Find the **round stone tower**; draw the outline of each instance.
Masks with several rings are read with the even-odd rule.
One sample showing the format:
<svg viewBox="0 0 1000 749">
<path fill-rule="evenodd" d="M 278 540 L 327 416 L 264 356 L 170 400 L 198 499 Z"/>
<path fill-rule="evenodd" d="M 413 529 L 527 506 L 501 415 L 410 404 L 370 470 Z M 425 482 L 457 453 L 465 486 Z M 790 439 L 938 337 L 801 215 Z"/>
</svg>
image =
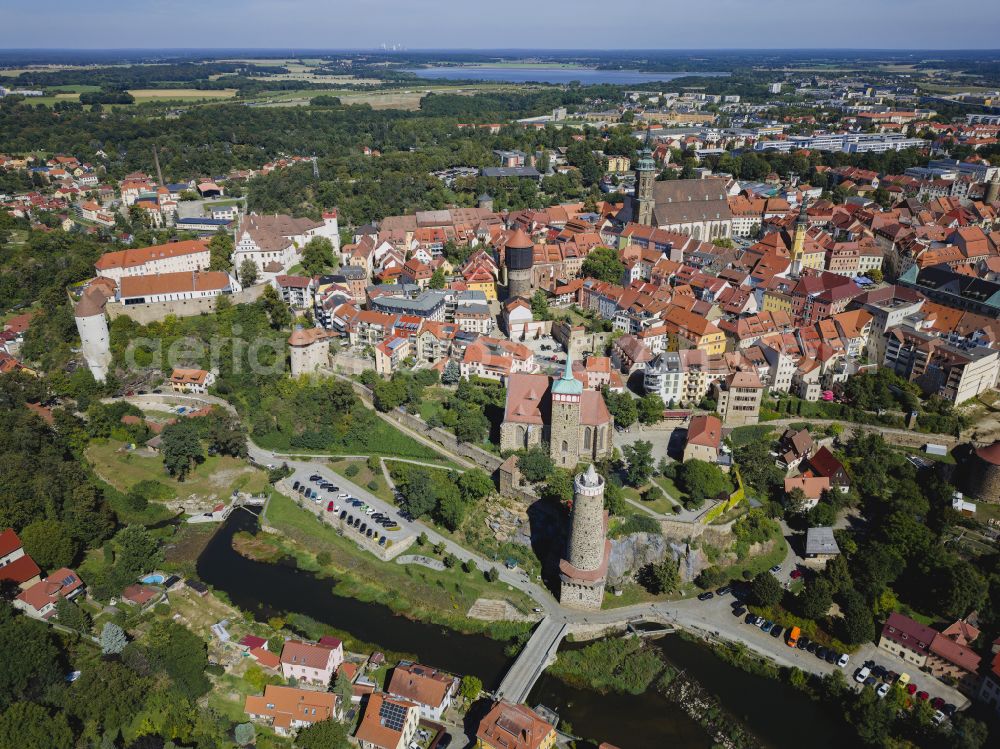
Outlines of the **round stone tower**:
<svg viewBox="0 0 1000 749">
<path fill-rule="evenodd" d="M 519 227 L 508 240 L 505 247 L 505 266 L 507 271 L 508 293 L 508 298 L 521 297 L 529 300 L 533 292 L 533 272 L 534 244 L 531 238 Z"/>
<path fill-rule="evenodd" d="M 970 476 L 971 492 L 979 499 L 986 502 L 997 502 L 1000 498 L 1000 439 L 988 446 L 977 449 L 973 461 L 975 465 L 972 475 Z"/>
<path fill-rule="evenodd" d="M 584 473 L 577 476 L 574 482 L 574 499 L 566 557 L 560 561 L 560 603 L 569 607 L 592 610 L 601 609 L 611 546 L 606 537 L 607 517 L 604 506 L 605 481 L 590 464 Z"/>
<path fill-rule="evenodd" d="M 75 307 L 74 314 L 76 326 L 81 339 L 81 347 L 84 358 L 95 380 L 101 382 L 105 381 L 112 358 L 110 347 L 110 336 L 104 309 L 105 298 L 97 289 L 87 289 Z"/>
<path fill-rule="evenodd" d="M 985 198 L 985 202 L 991 204 L 997 202 L 1000 197 L 1000 169 L 994 175 L 992 179 L 988 184 Z"/>
</svg>

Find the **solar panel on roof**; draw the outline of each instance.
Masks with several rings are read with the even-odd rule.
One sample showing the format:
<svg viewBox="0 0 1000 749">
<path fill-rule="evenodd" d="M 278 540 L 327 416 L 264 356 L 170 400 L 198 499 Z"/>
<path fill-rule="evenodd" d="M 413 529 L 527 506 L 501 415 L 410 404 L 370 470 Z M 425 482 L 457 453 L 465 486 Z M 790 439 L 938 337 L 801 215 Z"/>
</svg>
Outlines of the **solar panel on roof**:
<svg viewBox="0 0 1000 749">
<path fill-rule="evenodd" d="M 400 705 L 384 701 L 380 710 L 380 717 L 383 725 L 395 731 L 401 731 L 404 725 L 405 721 L 406 710 Z"/>
</svg>

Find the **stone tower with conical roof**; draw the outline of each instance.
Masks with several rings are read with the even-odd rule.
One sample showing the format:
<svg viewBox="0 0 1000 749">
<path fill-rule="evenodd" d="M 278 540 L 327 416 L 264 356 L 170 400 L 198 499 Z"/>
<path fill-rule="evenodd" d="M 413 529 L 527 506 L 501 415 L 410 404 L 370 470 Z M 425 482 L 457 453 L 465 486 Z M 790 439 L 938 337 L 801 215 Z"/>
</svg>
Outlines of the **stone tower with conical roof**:
<svg viewBox="0 0 1000 749">
<path fill-rule="evenodd" d="M 88 367 L 96 381 L 105 382 L 112 359 L 109 328 L 105 314 L 105 306 L 107 298 L 99 288 L 95 286 L 86 290 L 74 310 L 74 319 L 81 341 L 81 350 Z"/>
<path fill-rule="evenodd" d="M 559 378 L 553 381 L 551 388 L 551 407 L 550 448 L 551 456 L 556 466 L 573 470 L 580 461 L 580 431 L 583 384 L 574 377 L 572 370 L 572 354 L 568 351 L 563 375 Z"/>
<path fill-rule="evenodd" d="M 607 514 L 604 508 L 605 481 L 590 463 L 586 471 L 576 476 L 574 483 L 574 501 L 570 519 L 570 531 L 564 558 L 560 562 L 560 604 L 569 607 L 590 610 L 599 610 L 602 605 L 611 546 L 606 537 L 607 525 Z"/>
<path fill-rule="evenodd" d="M 518 228 L 512 234 L 506 242 L 504 260 L 507 278 L 508 298 L 521 297 L 525 299 L 530 299 L 533 292 L 533 276 L 534 244 L 532 240 L 522 229 Z"/>
</svg>

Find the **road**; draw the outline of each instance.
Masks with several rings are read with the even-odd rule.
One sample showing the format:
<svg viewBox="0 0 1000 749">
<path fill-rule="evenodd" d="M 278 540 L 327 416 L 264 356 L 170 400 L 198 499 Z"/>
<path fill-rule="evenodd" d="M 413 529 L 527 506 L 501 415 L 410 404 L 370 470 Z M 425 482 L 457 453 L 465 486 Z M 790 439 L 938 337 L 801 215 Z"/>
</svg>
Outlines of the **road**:
<svg viewBox="0 0 1000 749">
<path fill-rule="evenodd" d="M 678 627 L 710 638 L 742 643 L 755 652 L 783 666 L 796 667 L 821 676 L 837 668 L 805 652 L 789 648 L 782 639 L 773 638 L 732 615 L 731 597 L 720 597 L 704 602 L 695 599 L 635 605 L 592 612 L 579 611 L 562 607 L 547 589 L 518 568 L 511 570 L 468 550 L 419 521 L 404 524 L 395 507 L 390 507 L 367 490 L 311 461 L 296 461 L 286 455 L 261 448 L 248 439 L 249 458 L 260 464 L 287 463 L 297 477 L 318 473 L 326 475 L 344 491 L 372 506 L 382 508 L 411 532 L 424 532 L 433 544 L 441 544 L 461 561 L 471 560 L 481 569 L 497 568 L 500 581 L 525 593 L 536 601 L 539 617 L 552 621 L 550 626 L 598 625 L 619 626 L 629 620 L 646 616 L 663 619 Z M 870 658 L 898 673 L 908 672 L 922 689 L 955 705 L 964 706 L 969 701 L 955 690 L 907 666 L 887 652 L 877 650 L 871 643 L 852 656 L 851 673 L 856 662 Z M 169 395 L 168 399 L 218 404 L 232 411 L 230 404 L 210 396 L 181 396 Z M 777 575 L 782 582 L 786 581 L 797 560 L 790 550 Z M 136 396 L 129 401 L 163 403 L 163 397 Z"/>
</svg>

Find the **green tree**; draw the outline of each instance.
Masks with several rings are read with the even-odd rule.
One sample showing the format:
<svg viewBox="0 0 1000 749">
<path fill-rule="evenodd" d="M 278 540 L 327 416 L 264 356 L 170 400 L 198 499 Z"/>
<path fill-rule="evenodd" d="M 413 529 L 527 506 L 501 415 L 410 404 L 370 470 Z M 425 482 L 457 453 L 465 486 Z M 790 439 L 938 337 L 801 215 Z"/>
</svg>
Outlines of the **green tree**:
<svg viewBox="0 0 1000 749">
<path fill-rule="evenodd" d="M 647 565 L 640 573 L 640 581 L 652 594 L 659 595 L 673 592 L 679 588 L 680 578 L 678 563 L 669 553 L 666 559 L 660 562 Z"/>
<path fill-rule="evenodd" d="M 33 701 L 40 699 L 47 689 L 62 682 L 64 672 L 59 651 L 53 640 L 52 632 L 44 623 L 16 614 L 11 606 L 0 601 L 0 653 L 5 654 L 0 660 L 0 709 L 6 709 L 11 703 L 22 699 Z"/>
<path fill-rule="evenodd" d="M 533 483 L 543 481 L 550 476 L 554 468 L 554 464 L 545 446 L 537 445 L 524 451 L 518 458 L 518 469 L 526 480 Z"/>
<path fill-rule="evenodd" d="M 421 517 L 431 513 L 437 505 L 437 498 L 431 477 L 427 471 L 420 468 L 412 468 L 401 486 L 400 482 L 396 482 L 402 494 L 402 503 L 408 511 L 416 517 Z"/>
<path fill-rule="evenodd" d="M 982 749 L 987 743 L 989 735 L 988 727 L 984 722 L 968 716 L 964 713 L 957 713 L 951 720 L 952 729 L 950 733 L 950 749 Z"/>
<path fill-rule="evenodd" d="M 483 689 L 482 681 L 478 677 L 471 675 L 466 675 L 462 677 L 460 687 L 460 693 L 465 700 L 471 703 L 478 699 Z"/>
<path fill-rule="evenodd" d="M 554 470 L 547 480 L 541 492 L 542 498 L 547 500 L 564 504 L 570 502 L 573 498 L 573 480 L 572 475 L 568 470 L 559 468 Z"/>
<path fill-rule="evenodd" d="M 127 637 L 125 631 L 118 625 L 112 622 L 106 622 L 103 627 L 99 638 L 101 650 L 104 655 L 116 655 L 121 653 L 128 643 Z"/>
<path fill-rule="evenodd" d="M 123 529 L 115 536 L 116 552 L 114 566 L 123 578 L 130 581 L 139 575 L 153 570 L 162 560 L 162 556 L 157 539 L 144 527 L 140 525 L 130 525 Z"/>
<path fill-rule="evenodd" d="M 236 724 L 234 731 L 234 740 L 238 746 L 247 746 L 255 743 L 256 739 L 256 729 L 253 723 L 249 723 Z"/>
<path fill-rule="evenodd" d="M 815 620 L 820 619 L 826 615 L 832 604 L 832 591 L 830 583 L 822 578 L 817 578 L 803 589 L 798 595 L 796 599 L 797 606 L 804 617 Z"/>
<path fill-rule="evenodd" d="M 56 616 L 60 624 L 81 633 L 85 633 L 89 632 L 91 624 L 90 617 L 84 609 L 62 597 L 59 597 L 55 605 Z"/>
<path fill-rule="evenodd" d="M 272 285 L 267 284 L 264 289 L 259 303 L 267 314 L 272 328 L 276 330 L 282 330 L 287 328 L 291 325 L 292 319 L 291 311 L 276 289 Z"/>
<path fill-rule="evenodd" d="M 301 262 L 303 268 L 309 276 L 321 275 L 326 271 L 337 267 L 336 261 L 333 254 L 333 245 L 329 238 L 314 235 L 303 248 Z"/>
<path fill-rule="evenodd" d="M 664 403 L 661 397 L 654 393 L 648 393 L 639 400 L 638 409 L 638 418 L 640 422 L 645 425 L 650 425 L 660 422 L 663 418 L 663 413 L 665 409 Z"/>
<path fill-rule="evenodd" d="M 457 482 L 463 498 L 466 502 L 473 502 L 482 498 L 488 495 L 494 491 L 494 484 L 490 476 L 480 469 L 472 469 L 465 472 L 460 475 Z"/>
<path fill-rule="evenodd" d="M 459 364 L 453 360 L 449 359 L 441 378 L 442 384 L 449 385 L 457 384 L 461 378 L 461 372 Z"/>
<path fill-rule="evenodd" d="M 843 615 L 841 623 L 842 639 L 849 644 L 858 644 L 870 641 L 874 638 L 875 628 L 871 608 L 863 596 L 855 590 L 849 590 L 842 594 L 842 603 L 841 608 Z"/>
<path fill-rule="evenodd" d="M 753 579 L 751 583 L 751 594 L 754 600 L 758 605 L 766 607 L 774 606 L 781 602 L 783 595 L 782 587 L 775 577 L 770 573 L 765 571 L 757 574 Z"/>
<path fill-rule="evenodd" d="M 540 320 L 546 320 L 550 319 L 550 313 L 547 293 L 541 289 L 537 289 L 534 293 L 530 301 L 532 314 L 535 319 Z"/>
<path fill-rule="evenodd" d="M 489 434 L 490 424 L 484 413 L 479 408 L 470 408 L 463 411 L 459 416 L 454 429 L 455 435 L 458 440 L 464 442 L 476 443 L 484 441 Z"/>
<path fill-rule="evenodd" d="M 184 480 L 195 465 L 204 461 L 204 450 L 201 444 L 197 425 L 191 419 L 182 419 L 165 427 L 161 433 L 161 452 L 165 469 L 180 481 Z"/>
<path fill-rule="evenodd" d="M 434 512 L 436 519 L 451 531 L 457 530 L 461 525 L 467 510 L 467 506 L 457 491 L 451 492 L 442 497 L 438 497 L 436 508 Z"/>
<path fill-rule="evenodd" d="M 42 705 L 25 702 L 16 702 L 0 716 L 0 749 L 70 749 L 73 745 L 73 734 L 64 715 L 60 713 L 53 715 Z"/>
<path fill-rule="evenodd" d="M 230 234 L 221 228 L 212 238 L 209 242 L 208 246 L 210 253 L 210 259 L 209 270 L 214 271 L 229 271 L 232 267 L 232 255 L 235 249 L 234 242 Z"/>
<path fill-rule="evenodd" d="M 376 409 L 384 413 L 395 409 L 402 405 L 407 399 L 407 391 L 405 383 L 401 380 L 397 379 L 391 380 L 382 380 L 376 383 L 373 389 L 373 403 Z"/>
<path fill-rule="evenodd" d="M 167 674 L 179 692 L 189 698 L 195 699 L 206 693 L 211 685 L 205 673 L 205 669 L 208 663 L 206 642 L 185 627 L 171 620 L 155 622 L 149 632 L 147 652 L 151 662 Z"/>
<path fill-rule="evenodd" d="M 83 669 L 81 675 L 70 692 L 67 701 L 68 712 L 82 721 L 92 721 L 105 731 L 117 731 L 135 717 L 145 700 L 151 685 L 150 680 L 139 676 L 123 664 L 112 660 L 102 663 L 100 667 Z"/>
<path fill-rule="evenodd" d="M 697 501 L 714 497 L 729 490 L 729 482 L 718 466 L 707 462 L 695 459 L 684 462 L 677 471 L 677 476 L 681 489 L 693 499 Z"/>
<path fill-rule="evenodd" d="M 440 267 L 434 270 L 428 283 L 429 288 L 434 289 L 445 289 L 447 279 L 443 268 Z"/>
<path fill-rule="evenodd" d="M 626 480 L 631 486 L 636 487 L 644 485 L 649 479 L 653 472 L 654 462 L 652 455 L 652 442 L 640 440 L 632 444 L 625 445 L 622 450 L 623 457 L 627 464 L 626 471 Z"/>
<path fill-rule="evenodd" d="M 339 711 L 343 716 L 347 712 L 351 703 L 353 692 L 353 685 L 343 668 L 337 670 L 334 681 L 333 690 L 337 698 Z"/>
<path fill-rule="evenodd" d="M 325 720 L 306 727 L 296 734 L 295 743 L 297 749 L 348 749 L 352 746 L 348 739 L 347 728 L 345 724 L 332 720 Z"/>
<path fill-rule="evenodd" d="M 597 247 L 588 254 L 581 267 L 580 275 L 584 278 L 588 277 L 614 284 L 622 284 L 625 268 L 620 259 L 618 251 L 607 247 Z"/>
<path fill-rule="evenodd" d="M 37 521 L 25 527 L 21 533 L 21 539 L 26 553 L 31 556 L 42 569 L 53 570 L 71 565 L 79 552 L 79 546 L 63 522 L 56 520 L 46 519 Z"/>
<path fill-rule="evenodd" d="M 609 412 L 613 417 L 616 426 L 626 429 L 636 422 L 638 418 L 638 409 L 637 400 L 627 393 L 611 393 L 605 386 L 602 391 Z"/>
<path fill-rule="evenodd" d="M 238 270 L 238 277 L 241 284 L 246 287 L 255 285 L 259 277 L 259 273 L 256 265 L 253 260 L 247 258 L 242 261 Z"/>
</svg>

